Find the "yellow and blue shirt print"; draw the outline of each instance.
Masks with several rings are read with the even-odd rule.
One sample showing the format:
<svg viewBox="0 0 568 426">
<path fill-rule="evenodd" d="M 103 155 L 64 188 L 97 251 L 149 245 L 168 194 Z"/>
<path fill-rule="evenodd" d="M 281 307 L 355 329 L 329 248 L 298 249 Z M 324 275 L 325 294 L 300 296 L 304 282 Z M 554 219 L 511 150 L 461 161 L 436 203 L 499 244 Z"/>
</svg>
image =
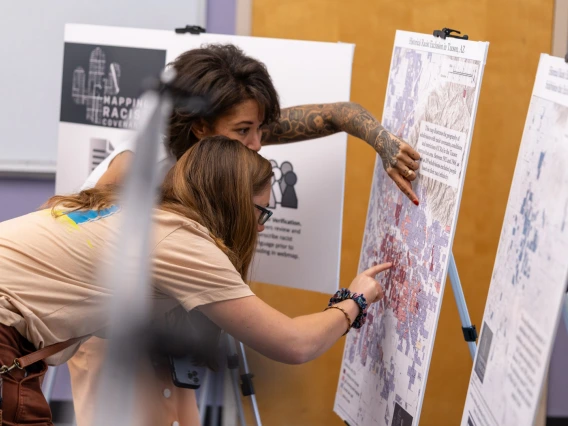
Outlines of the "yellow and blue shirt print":
<svg viewBox="0 0 568 426">
<path fill-rule="evenodd" d="M 114 205 L 106 209 L 98 210 L 82 210 L 70 212 L 65 214 L 74 224 L 79 225 L 88 222 L 96 221 L 101 219 L 112 215 L 119 211 L 119 207 Z"/>
<path fill-rule="evenodd" d="M 63 210 L 57 210 L 54 212 L 56 215 L 56 220 L 65 224 L 69 227 L 69 231 L 80 231 L 80 225 L 90 222 L 97 221 L 113 215 L 120 210 L 119 206 L 114 205 L 108 208 L 99 210 L 80 210 L 67 212 Z M 93 247 L 92 243 L 88 238 L 86 242 L 89 247 Z"/>
</svg>

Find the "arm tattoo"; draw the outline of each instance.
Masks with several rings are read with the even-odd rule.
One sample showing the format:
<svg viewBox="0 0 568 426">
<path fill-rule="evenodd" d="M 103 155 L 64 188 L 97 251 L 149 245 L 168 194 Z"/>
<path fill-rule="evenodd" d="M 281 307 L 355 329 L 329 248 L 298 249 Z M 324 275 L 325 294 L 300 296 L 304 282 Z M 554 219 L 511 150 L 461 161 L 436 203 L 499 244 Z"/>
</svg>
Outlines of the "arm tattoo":
<svg viewBox="0 0 568 426">
<path fill-rule="evenodd" d="M 392 137 L 392 135 L 383 128 L 380 132 L 376 141 L 373 145 L 375 149 L 381 157 L 385 171 L 388 167 L 394 168 L 396 165 L 398 160 L 397 160 L 396 156 L 400 149 L 400 142 Z"/>
<path fill-rule="evenodd" d="M 329 109 L 322 105 L 306 105 L 283 109 L 279 121 L 270 124 L 263 129 L 263 144 L 270 144 L 294 142 L 313 139 L 333 134 L 339 131 L 334 124 Z"/>
<path fill-rule="evenodd" d="M 355 103 L 347 102 L 299 106 L 283 109 L 279 121 L 267 125 L 263 130 L 263 144 L 267 145 L 272 144 L 294 142 L 313 139 L 337 133 L 342 131 L 364 140 L 378 152 L 382 159 L 384 168 L 394 167 L 397 161 L 396 156 L 400 147 L 400 142 L 389 133 L 366 109 Z"/>
</svg>

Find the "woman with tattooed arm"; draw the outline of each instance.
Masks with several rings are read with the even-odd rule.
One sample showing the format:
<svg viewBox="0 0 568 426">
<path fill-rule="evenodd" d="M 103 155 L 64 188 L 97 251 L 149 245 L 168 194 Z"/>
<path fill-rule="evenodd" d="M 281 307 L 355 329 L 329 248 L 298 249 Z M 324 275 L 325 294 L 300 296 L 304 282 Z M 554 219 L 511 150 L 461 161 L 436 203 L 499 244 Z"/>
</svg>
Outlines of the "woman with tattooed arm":
<svg viewBox="0 0 568 426">
<path fill-rule="evenodd" d="M 413 148 L 387 130 L 364 108 L 356 103 L 346 102 L 317 105 L 305 105 L 280 109 L 278 96 L 265 66 L 257 60 L 247 56 L 238 48 L 230 45 L 212 45 L 188 51 L 181 55 L 171 64 L 178 73 L 173 85 L 208 100 L 209 110 L 195 114 L 182 110 L 174 110 L 170 118 L 167 137 L 159 147 L 158 165 L 166 172 L 194 143 L 208 136 L 221 135 L 237 140 L 249 148 L 258 151 L 263 146 L 315 139 L 343 131 L 368 143 L 381 157 L 385 171 L 403 193 L 418 206 L 419 202 L 410 184 L 416 177 L 420 156 Z M 103 360 L 104 340 L 93 337 L 83 344 L 77 353 L 69 362 L 77 424 L 83 426 L 90 424 L 97 379 Z M 112 154 L 92 172 L 82 189 L 112 183 L 121 183 L 133 155 L 134 146 L 129 142 L 118 146 Z M 166 398 L 161 396 L 162 389 L 157 391 L 163 405 L 164 425 L 177 421 L 181 425 L 194 424 L 197 414 L 191 409 L 196 405 L 187 400 L 194 395 L 184 389 L 172 388 L 170 378 L 165 376 L 164 387 L 172 390 Z"/>
</svg>

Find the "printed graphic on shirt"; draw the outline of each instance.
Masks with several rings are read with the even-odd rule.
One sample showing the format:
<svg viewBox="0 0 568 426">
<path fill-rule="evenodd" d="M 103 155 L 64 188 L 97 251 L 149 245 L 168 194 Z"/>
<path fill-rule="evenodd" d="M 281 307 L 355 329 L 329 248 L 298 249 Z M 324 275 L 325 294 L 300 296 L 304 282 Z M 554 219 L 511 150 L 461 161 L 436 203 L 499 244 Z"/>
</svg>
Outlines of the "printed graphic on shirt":
<svg viewBox="0 0 568 426">
<path fill-rule="evenodd" d="M 118 206 L 112 206 L 106 209 L 98 210 L 90 210 L 74 211 L 65 215 L 72 221 L 77 225 L 79 225 L 88 222 L 96 221 L 101 219 L 112 215 L 120 210 Z"/>
<path fill-rule="evenodd" d="M 108 208 L 99 210 L 85 210 L 66 212 L 63 210 L 55 210 L 56 219 L 57 221 L 66 225 L 69 232 L 80 231 L 80 225 L 90 222 L 96 221 L 111 216 L 121 210 L 118 206 L 114 205 Z M 86 239 L 86 243 L 90 248 L 94 247 L 90 239 Z M 51 215 L 51 210 L 46 210 L 47 213 Z"/>
</svg>

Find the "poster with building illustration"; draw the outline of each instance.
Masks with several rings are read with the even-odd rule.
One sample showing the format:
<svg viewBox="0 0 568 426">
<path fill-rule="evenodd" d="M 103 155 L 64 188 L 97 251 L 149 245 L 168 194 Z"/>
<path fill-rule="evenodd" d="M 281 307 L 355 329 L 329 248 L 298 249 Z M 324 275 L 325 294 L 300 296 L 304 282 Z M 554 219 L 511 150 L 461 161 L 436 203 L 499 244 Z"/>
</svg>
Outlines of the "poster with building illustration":
<svg viewBox="0 0 568 426">
<path fill-rule="evenodd" d="M 212 43 L 231 43 L 242 49 L 246 54 L 263 62 L 268 69 L 281 101 L 281 108 L 297 105 L 349 101 L 354 45 L 346 44 L 283 40 L 210 34 L 188 35 L 167 31 L 70 24 L 65 29 L 65 38 L 59 130 L 56 193 L 61 194 L 78 191 L 94 168 L 121 144 L 126 143 L 135 150 L 135 139 L 141 111 L 144 106 L 141 97 L 145 79 L 159 75 L 164 68 L 183 52 Z M 272 162 L 274 174 L 269 208 L 275 212 L 259 237 L 251 277 L 255 281 L 328 293 L 332 293 L 338 289 L 347 137 L 344 132 L 320 139 L 299 143 L 265 146 L 259 153 Z"/>
</svg>

